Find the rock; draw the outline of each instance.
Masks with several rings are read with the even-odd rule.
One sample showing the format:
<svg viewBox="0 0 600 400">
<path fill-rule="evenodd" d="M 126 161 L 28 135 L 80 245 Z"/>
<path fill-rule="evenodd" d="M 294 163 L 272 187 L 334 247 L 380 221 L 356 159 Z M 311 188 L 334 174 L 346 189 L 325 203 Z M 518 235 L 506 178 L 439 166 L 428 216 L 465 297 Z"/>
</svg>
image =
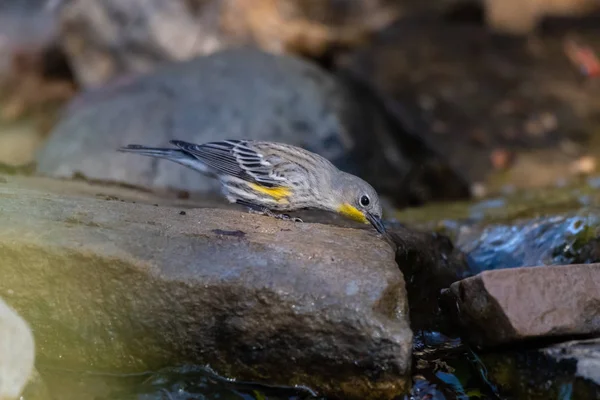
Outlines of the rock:
<svg viewBox="0 0 600 400">
<path fill-rule="evenodd" d="M 440 172 L 444 167 L 438 162 L 435 171 L 428 175 L 427 160 L 434 159 L 428 148 L 415 136 L 401 130 L 402 126 L 392 120 L 376 97 L 360 84 L 334 78 L 316 66 L 289 56 L 276 56 L 250 49 L 236 49 L 165 67 L 155 73 L 86 95 L 77 100 L 56 127 L 37 157 L 37 173 L 53 177 L 68 178 L 82 175 L 88 179 L 123 183 L 151 188 L 168 188 L 198 192 L 220 191 L 216 181 L 172 162 L 119 153 L 115 149 L 127 144 L 168 145 L 169 139 L 180 139 L 197 143 L 227 139 L 246 139 L 278 141 L 301 146 L 326 157 L 343 170 L 360 175 L 380 191 L 400 203 L 410 201 L 413 186 L 428 194 L 425 199 L 436 199 L 459 193 L 464 196 L 466 187 L 456 174 Z"/>
<path fill-rule="evenodd" d="M 59 368 L 112 372 L 138 372 L 185 364 L 208 365 L 223 376 L 281 385 L 306 385 L 333 398 L 356 399 L 390 399 L 407 388 L 412 340 L 403 278 L 394 260 L 394 250 L 371 229 L 349 229 L 309 223 L 299 224 L 236 211 L 204 208 L 187 210 L 185 216 L 176 208 L 55 194 L 17 186 L 10 177 L 0 188 L 0 275 L 0 293 L 11 291 L 6 300 L 30 322 L 40 343 L 39 359 Z"/>
<path fill-rule="evenodd" d="M 28 324 L 10 307 L 0 298 L 0 399 L 5 400 L 18 399 L 29 380 L 34 368 L 35 350 L 34 338 Z M 3 286 L 1 293 L 10 293 L 10 286 Z"/>
<path fill-rule="evenodd" d="M 284 2 L 276 0 L 179 0 L 170 2 L 141 0 L 64 0 L 61 9 L 61 41 L 75 69 L 79 82 L 86 87 L 98 85 L 123 74 L 144 73 L 167 61 L 181 61 L 239 45 L 254 45 L 268 52 L 303 54 L 316 57 L 335 47 L 354 47 L 396 17 L 400 6 L 391 0 L 355 0 L 314 2 L 298 0 Z"/>
<path fill-rule="evenodd" d="M 596 211 L 592 208 L 582 208 L 576 212 L 568 212 L 563 214 L 551 215 L 551 210 L 546 216 L 528 219 L 520 219 L 499 223 L 482 223 L 471 226 L 466 225 L 461 228 L 455 238 L 456 246 L 469 255 L 469 266 L 473 274 L 486 270 L 545 265 L 588 263 L 600 262 L 600 244 L 597 238 L 600 231 L 600 221 Z M 527 215 L 528 203 L 521 203 L 520 211 Z"/>
<path fill-rule="evenodd" d="M 450 309 L 456 309 L 460 320 L 470 341 L 481 346 L 491 346 L 536 338 L 600 334 L 600 264 L 580 264 L 578 265 L 534 267 L 528 267 L 487 271 L 452 284 L 448 293 Z"/>
<path fill-rule="evenodd" d="M 440 310 L 438 299 L 441 290 L 448 287 L 453 283 L 470 275 L 470 271 L 466 256 L 461 250 L 456 248 L 447 236 L 433 232 L 421 232 L 398 226 L 391 225 L 387 228 L 390 236 L 397 247 L 396 254 L 396 261 L 405 277 L 410 308 L 411 326 L 415 331 L 445 329 L 449 324 L 444 315 Z"/>
<path fill-rule="evenodd" d="M 536 349 L 525 349 L 509 352 L 505 350 L 501 353 L 492 354 L 488 353 L 481 355 L 489 378 L 500 393 L 509 398 L 534 398 L 538 399 L 567 398 L 586 400 L 594 400 L 600 398 L 600 380 L 598 374 L 600 370 L 600 339 L 570 341 Z"/>
</svg>

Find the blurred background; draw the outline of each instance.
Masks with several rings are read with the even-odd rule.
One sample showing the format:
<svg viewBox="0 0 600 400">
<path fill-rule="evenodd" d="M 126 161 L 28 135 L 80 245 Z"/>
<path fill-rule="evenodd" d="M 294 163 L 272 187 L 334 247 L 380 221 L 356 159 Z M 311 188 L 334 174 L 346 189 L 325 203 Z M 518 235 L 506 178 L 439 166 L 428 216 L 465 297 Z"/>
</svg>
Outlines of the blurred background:
<svg viewBox="0 0 600 400">
<path fill-rule="evenodd" d="M 132 142 L 160 145 L 175 137 L 198 142 L 235 137 L 276 140 L 298 144 L 329 157 L 337 165 L 365 177 L 397 206 L 420 205 L 430 201 L 465 199 L 565 183 L 594 175 L 597 169 L 599 42 L 597 32 L 600 1 L 592 0 L 204 0 L 3 0 L 0 8 L 0 164 L 53 177 L 81 177 L 157 188 L 168 187 L 180 190 L 211 190 L 215 187 L 179 167 L 160 164 L 159 171 L 149 171 L 150 161 L 114 154 L 113 148 Z M 191 61 L 185 66 L 168 67 Z"/>
</svg>

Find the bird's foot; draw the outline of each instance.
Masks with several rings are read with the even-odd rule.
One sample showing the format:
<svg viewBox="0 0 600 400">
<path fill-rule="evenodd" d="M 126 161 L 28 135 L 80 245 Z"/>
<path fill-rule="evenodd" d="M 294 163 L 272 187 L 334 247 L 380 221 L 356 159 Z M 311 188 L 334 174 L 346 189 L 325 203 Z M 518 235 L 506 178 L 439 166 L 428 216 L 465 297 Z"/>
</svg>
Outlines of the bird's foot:
<svg viewBox="0 0 600 400">
<path fill-rule="evenodd" d="M 273 216 L 278 219 L 287 220 L 285 221 L 290 221 L 294 222 L 303 223 L 303 220 L 299 218 L 295 217 L 292 217 L 286 214 L 274 214 Z"/>
<path fill-rule="evenodd" d="M 282 214 L 276 213 L 263 206 L 259 206 L 243 200 L 237 200 L 236 203 L 245 206 L 248 208 L 249 213 L 269 216 L 274 218 L 288 221 L 299 222 L 304 222 L 300 218 L 292 217 L 286 214 Z"/>
<path fill-rule="evenodd" d="M 285 214 L 275 213 L 270 210 L 266 209 L 261 209 L 249 208 L 249 213 L 268 216 L 277 219 L 279 219 L 287 221 L 299 222 L 303 222 L 300 218 L 292 217 L 287 214 Z"/>
</svg>

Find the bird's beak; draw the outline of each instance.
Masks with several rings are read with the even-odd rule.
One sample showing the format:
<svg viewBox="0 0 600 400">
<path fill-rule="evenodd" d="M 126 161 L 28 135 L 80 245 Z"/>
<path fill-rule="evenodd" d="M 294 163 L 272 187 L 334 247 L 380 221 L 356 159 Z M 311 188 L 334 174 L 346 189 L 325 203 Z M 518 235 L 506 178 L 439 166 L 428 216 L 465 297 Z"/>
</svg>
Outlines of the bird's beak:
<svg viewBox="0 0 600 400">
<path fill-rule="evenodd" d="M 385 234 L 386 232 L 385 228 L 381 219 L 381 218 L 374 215 L 368 212 L 365 215 L 365 216 L 369 222 L 373 225 L 380 234 Z"/>
</svg>

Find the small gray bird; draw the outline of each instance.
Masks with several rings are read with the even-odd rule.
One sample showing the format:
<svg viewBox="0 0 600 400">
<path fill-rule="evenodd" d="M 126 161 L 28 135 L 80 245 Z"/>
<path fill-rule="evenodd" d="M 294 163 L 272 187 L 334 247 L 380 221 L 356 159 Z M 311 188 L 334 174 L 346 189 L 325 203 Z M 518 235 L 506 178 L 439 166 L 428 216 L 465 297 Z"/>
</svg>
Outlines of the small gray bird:
<svg viewBox="0 0 600 400">
<path fill-rule="evenodd" d="M 281 143 L 243 140 L 226 140 L 198 145 L 178 140 L 173 140 L 169 142 L 177 148 L 155 148 L 138 145 L 129 145 L 118 150 L 120 151 L 167 159 L 218 179 L 221 182 L 224 194 L 230 202 L 244 205 L 255 212 L 282 219 L 290 219 L 288 215 L 275 213 L 273 211 L 290 211 L 308 208 L 325 210 L 335 212 L 357 221 L 373 225 L 379 233 L 385 234 L 385 229 L 381 219 L 382 211 L 378 195 L 371 185 L 356 176 L 341 171 L 325 158 L 301 148 Z"/>
</svg>

